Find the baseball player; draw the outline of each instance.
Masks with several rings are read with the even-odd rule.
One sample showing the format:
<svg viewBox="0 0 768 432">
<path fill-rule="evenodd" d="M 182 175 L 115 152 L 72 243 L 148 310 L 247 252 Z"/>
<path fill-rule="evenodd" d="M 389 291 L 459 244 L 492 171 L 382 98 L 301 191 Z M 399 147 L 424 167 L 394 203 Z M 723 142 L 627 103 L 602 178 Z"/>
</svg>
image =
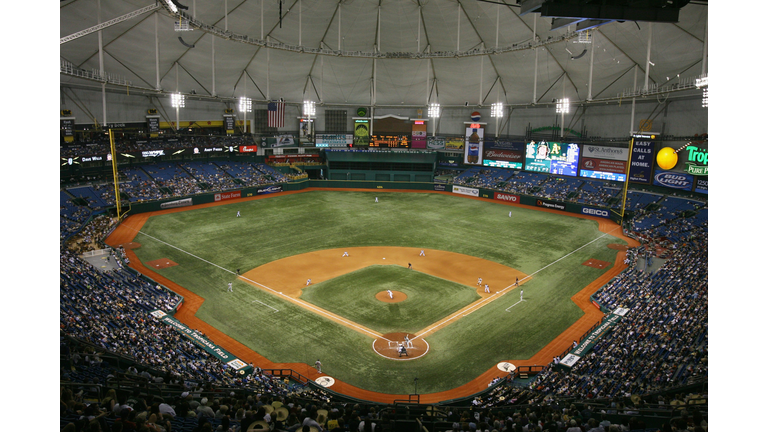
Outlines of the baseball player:
<svg viewBox="0 0 768 432">
<path fill-rule="evenodd" d="M 236 217 L 241 217 L 240 211 L 237 211 L 237 213 Z"/>
<path fill-rule="evenodd" d="M 232 283 L 233 282 L 229 282 L 228 285 L 228 292 L 233 292 Z"/>
<path fill-rule="evenodd" d="M 523 289 L 521 289 L 520 294 L 520 300 L 523 301 Z"/>
<path fill-rule="evenodd" d="M 375 203 L 378 203 L 378 197 L 375 197 Z"/>
<path fill-rule="evenodd" d="M 311 279 L 307 279 L 306 286 L 309 286 L 311 283 Z"/>
<path fill-rule="evenodd" d="M 490 293 L 490 289 L 488 284 L 485 284 L 484 289 L 485 293 Z"/>
<path fill-rule="evenodd" d="M 423 250 L 422 249 L 419 255 L 420 256 L 425 256 L 425 251 Z"/>
<path fill-rule="evenodd" d="M 345 251 L 342 256 L 343 257 L 349 257 L 349 255 L 347 251 Z"/>
<path fill-rule="evenodd" d="M 393 295 L 392 291 L 388 289 L 387 292 L 390 299 L 393 299 Z"/>
<path fill-rule="evenodd" d="M 477 284 L 478 286 L 482 285 L 482 278 L 480 277 L 479 276 Z"/>
</svg>

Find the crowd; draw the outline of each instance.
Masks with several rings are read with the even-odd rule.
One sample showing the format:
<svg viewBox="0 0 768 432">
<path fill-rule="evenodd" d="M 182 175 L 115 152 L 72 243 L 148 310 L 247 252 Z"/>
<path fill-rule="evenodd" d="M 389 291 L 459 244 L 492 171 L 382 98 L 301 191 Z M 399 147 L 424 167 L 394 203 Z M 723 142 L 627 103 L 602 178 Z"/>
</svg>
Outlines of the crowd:
<svg viewBox="0 0 768 432">
<path fill-rule="evenodd" d="M 389 411 L 337 402 L 328 394 L 260 373 L 239 375 L 176 331 L 154 319 L 148 312 L 156 309 L 172 311 L 180 297 L 121 268 L 105 272 L 94 268 L 76 255 L 84 248 L 93 248 L 113 226 L 113 219 L 100 215 L 81 231 L 82 246 L 75 250 L 62 246 L 60 256 L 60 334 L 89 344 L 95 348 L 68 349 L 61 370 L 61 381 L 87 383 L 80 395 L 62 387 L 62 418 L 72 419 L 61 427 L 83 430 L 86 424 L 97 424 L 93 430 L 215 430 L 245 432 L 253 423 L 264 421 L 274 430 L 296 431 L 315 424 L 323 431 L 386 430 L 391 420 Z M 651 394 L 706 378 L 708 373 L 707 278 L 707 219 L 681 218 L 677 214 L 638 234 L 643 246 L 628 250 L 627 261 L 631 268 L 615 278 L 594 295 L 593 300 L 607 310 L 626 309 L 626 316 L 569 370 L 550 365 L 524 388 L 506 381 L 472 400 L 473 412 L 448 412 L 449 430 L 544 431 L 568 431 L 572 426 L 588 432 L 632 429 L 629 425 L 607 424 L 601 416 L 614 413 L 632 414 L 639 406 L 629 403 L 629 396 Z M 83 405 L 83 395 L 101 394 L 116 374 L 180 390 L 166 405 L 162 398 L 139 403 L 133 395 L 116 395 L 108 405 Z M 217 163 L 222 172 L 245 181 L 273 181 L 281 175 L 269 167 L 258 164 L 239 164 Z M 634 264 L 660 247 L 667 251 L 666 261 L 655 273 L 640 271 Z M 98 350 L 132 359 L 139 365 L 119 372 L 106 369 Z M 608 401 L 608 408 L 588 416 L 561 401 L 575 399 L 585 401 Z M 698 412 L 669 422 L 694 428 L 706 423 Z M 77 210 L 62 204 L 62 218 L 76 218 Z M 234 389 L 230 396 L 203 395 L 218 388 Z M 536 176 L 523 176 L 523 180 L 534 182 Z M 114 258 L 126 258 L 118 249 Z M 287 416 L 279 407 L 289 408 Z M 642 211 L 636 217 L 647 217 Z"/>
</svg>

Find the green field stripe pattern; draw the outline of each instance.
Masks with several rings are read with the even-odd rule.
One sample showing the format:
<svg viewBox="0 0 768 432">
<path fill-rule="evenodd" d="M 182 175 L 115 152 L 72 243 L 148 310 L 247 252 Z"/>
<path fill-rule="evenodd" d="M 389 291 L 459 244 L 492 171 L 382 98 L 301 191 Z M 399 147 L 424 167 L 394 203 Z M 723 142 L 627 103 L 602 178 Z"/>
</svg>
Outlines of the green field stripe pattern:
<svg viewBox="0 0 768 432">
<path fill-rule="evenodd" d="M 166 257 L 180 265 L 156 271 L 206 299 L 198 311 L 197 316 L 272 361 L 312 363 L 319 358 L 323 361 L 323 372 L 352 385 L 373 391 L 400 394 L 412 392 L 413 377 L 419 377 L 419 392 L 426 393 L 448 390 L 470 381 L 500 361 L 529 358 L 584 314 L 569 298 L 608 270 L 581 265 L 590 258 L 614 263 L 617 252 L 606 245 L 625 241 L 598 231 L 597 221 L 444 194 L 382 192 L 311 191 L 219 206 L 152 216 L 142 230 L 153 237 L 138 236 L 142 246 L 134 251 L 142 262 Z M 381 357 L 371 350 L 371 338 L 264 290 L 237 279 L 232 271 L 239 268 L 242 273 L 271 261 L 312 251 L 359 246 L 396 246 L 443 250 L 484 258 L 535 276 L 524 284 L 526 301 L 505 312 L 519 297 L 514 290 L 427 336 L 431 351 L 418 361 L 396 362 Z M 420 305 L 426 310 L 440 305 L 440 301 Z M 353 310 L 351 305 L 339 303 L 334 307 Z M 231 280 L 235 292 L 225 292 Z M 348 281 L 351 286 L 365 284 Z"/>
</svg>

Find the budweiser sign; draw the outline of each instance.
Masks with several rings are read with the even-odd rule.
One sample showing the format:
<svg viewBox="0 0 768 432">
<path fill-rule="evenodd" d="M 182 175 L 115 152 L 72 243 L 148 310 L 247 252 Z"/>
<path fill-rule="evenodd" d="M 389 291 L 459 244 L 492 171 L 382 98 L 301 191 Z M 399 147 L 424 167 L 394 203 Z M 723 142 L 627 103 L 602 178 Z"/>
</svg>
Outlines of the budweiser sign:
<svg viewBox="0 0 768 432">
<path fill-rule="evenodd" d="M 489 149 L 484 152 L 484 159 L 498 160 L 513 161 L 523 161 L 523 153 L 509 150 Z"/>
</svg>

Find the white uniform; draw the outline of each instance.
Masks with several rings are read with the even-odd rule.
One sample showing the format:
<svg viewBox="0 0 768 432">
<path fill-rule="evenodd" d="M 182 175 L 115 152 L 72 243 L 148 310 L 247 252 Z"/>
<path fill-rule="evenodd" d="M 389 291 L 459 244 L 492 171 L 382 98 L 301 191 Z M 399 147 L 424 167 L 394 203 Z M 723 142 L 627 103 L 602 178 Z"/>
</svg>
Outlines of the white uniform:
<svg viewBox="0 0 768 432">
<path fill-rule="evenodd" d="M 393 299 L 393 294 L 391 290 L 387 290 L 387 294 L 388 293 L 390 299 Z"/>
<path fill-rule="evenodd" d="M 522 302 L 523 298 L 523 291 L 521 288 L 520 295 L 520 299 Z"/>
<path fill-rule="evenodd" d="M 419 257 L 420 256 L 425 256 L 425 254 L 424 250 L 421 250 Z"/>
<path fill-rule="evenodd" d="M 240 210 L 239 212 L 238 210 L 236 218 L 237 217 L 241 217 Z"/>
<path fill-rule="evenodd" d="M 349 255 L 347 251 L 345 251 L 342 256 L 342 257 L 346 257 L 344 256 L 348 257 Z"/>
<path fill-rule="evenodd" d="M 230 283 L 232 282 L 228 283 L 228 292 L 233 292 L 232 283 Z"/>
<path fill-rule="evenodd" d="M 311 283 L 311 279 L 307 279 L 306 285 L 309 286 Z"/>
<path fill-rule="evenodd" d="M 488 285 L 489 284 L 485 284 L 484 289 L 485 287 L 485 292 L 488 293 L 490 293 L 490 289 Z"/>
<path fill-rule="evenodd" d="M 378 197 L 375 197 L 375 202 L 378 203 Z"/>
<path fill-rule="evenodd" d="M 482 285 L 482 278 L 478 278 L 477 286 L 478 285 Z"/>
</svg>

